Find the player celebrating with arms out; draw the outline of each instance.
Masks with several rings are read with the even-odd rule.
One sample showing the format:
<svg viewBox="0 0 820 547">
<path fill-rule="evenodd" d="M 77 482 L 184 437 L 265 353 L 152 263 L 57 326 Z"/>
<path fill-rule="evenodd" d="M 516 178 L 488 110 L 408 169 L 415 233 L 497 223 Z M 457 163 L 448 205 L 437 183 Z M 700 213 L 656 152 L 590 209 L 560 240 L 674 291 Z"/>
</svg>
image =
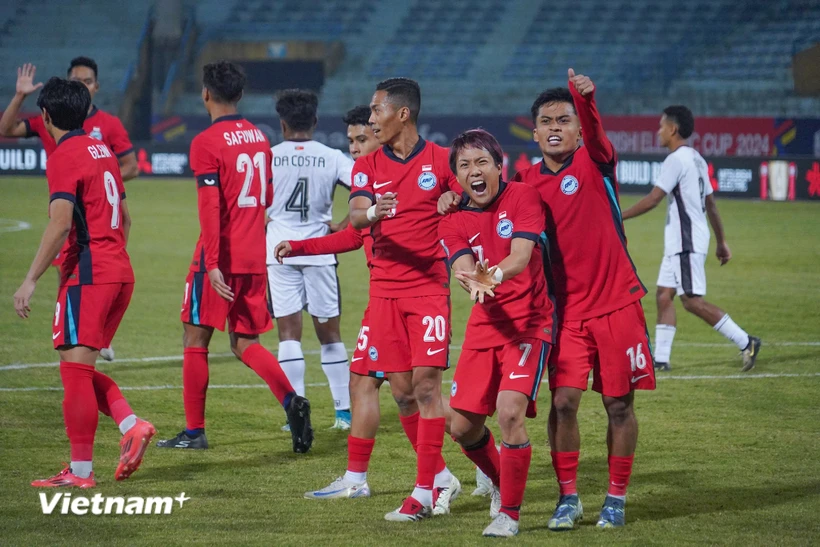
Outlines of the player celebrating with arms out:
<svg viewBox="0 0 820 547">
<path fill-rule="evenodd" d="M 298 240 L 327 235 L 332 217 L 333 196 L 337 184 L 350 188 L 353 161 L 338 150 L 330 148 L 314 140 L 313 135 L 317 122 L 318 97 L 311 91 L 294 89 L 280 92 L 277 98 L 276 107 L 285 141 L 272 148 L 273 160 L 272 166 L 274 193 L 277 197 L 267 211 L 267 267 L 270 297 L 279 337 L 278 359 L 298 395 L 305 396 L 305 361 L 301 345 L 303 308 L 312 316 L 314 328 L 321 345 L 321 364 L 328 381 L 335 407 L 335 422 L 332 429 L 350 429 L 349 369 L 346 350 L 340 335 L 340 286 L 336 270 L 337 260 L 334 254 L 283 258 L 281 265 L 274 253 L 275 245 L 284 240 Z"/>
<path fill-rule="evenodd" d="M 742 355 L 744 372 L 754 368 L 761 344 L 761 339 L 749 335 L 731 319 L 726 312 L 705 300 L 706 286 L 705 263 L 708 252 L 710 235 L 707 218 L 713 227 L 717 241 L 716 255 L 722 266 L 731 259 L 731 252 L 725 240 L 723 226 L 711 186 L 706 162 L 698 152 L 686 144 L 694 130 L 695 120 L 690 110 L 684 106 L 669 106 L 663 111 L 658 132 L 660 144 L 671 151 L 664 161 L 659 178 L 650 194 L 622 213 L 624 220 L 644 214 L 655 207 L 668 195 L 667 221 L 664 232 L 665 249 L 657 283 L 657 314 L 655 358 L 655 369 L 668 371 L 672 345 L 676 330 L 676 315 L 673 299 L 677 293 L 686 310 L 701 318 L 729 340 L 736 344 Z"/>
<path fill-rule="evenodd" d="M 15 308 L 19 316 L 27 319 L 36 283 L 67 240 L 67 251 L 61 267 L 60 285 L 53 325 L 53 344 L 60 356 L 60 373 L 64 389 L 63 412 L 71 450 L 71 465 L 56 476 L 31 483 L 36 487 L 94 487 L 96 483 L 92 469 L 93 444 L 98 422 L 98 411 L 113 418 L 122 433 L 120 460 L 114 477 L 120 481 L 130 476 L 140 465 L 149 442 L 156 431 L 150 423 L 136 417 L 114 381 L 94 368 L 100 350 L 110 343 L 125 313 L 133 293 L 134 277 L 126 247 L 131 220 L 125 201 L 125 192 L 114 153 L 103 143 L 86 135 L 82 128 L 91 100 L 87 89 L 78 83 L 52 77 L 42 89 L 37 103 L 42 112 L 42 123 L 57 146 L 50 159 L 47 175 L 50 195 L 49 222 L 38 251 L 25 280 L 14 296 Z"/>
<path fill-rule="evenodd" d="M 214 329 L 223 330 L 227 320 L 233 354 L 263 379 L 286 411 L 291 429 L 294 452 L 303 453 L 310 449 L 313 438 L 308 401 L 295 392 L 275 357 L 259 343 L 259 335 L 273 328 L 267 305 L 265 265 L 265 207 L 273 197 L 270 167 L 272 158 L 268 140 L 260 130 L 237 113 L 237 104 L 242 96 L 246 76 L 239 65 L 224 61 L 204 65 L 202 99 L 213 124 L 195 137 L 191 145 L 191 166 L 197 180 L 200 233 L 186 283 L 181 318 L 184 327 L 183 396 L 187 427 L 175 437 L 158 443 L 162 448 L 206 449 L 209 445 L 205 436 L 205 403 L 208 384 L 208 348 Z"/>
<path fill-rule="evenodd" d="M 92 100 L 82 127 L 88 136 L 104 142 L 110 151 L 114 153 L 119 162 L 119 169 L 123 182 L 135 178 L 139 173 L 136 157 L 133 146 L 125 129 L 118 118 L 97 108 L 92 101 L 99 90 L 98 69 L 96 62 L 92 59 L 80 56 L 71 60 L 67 73 L 67 79 L 81 83 L 86 86 Z M 18 113 L 26 97 L 41 88 L 42 83 L 33 84 L 36 68 L 32 63 L 19 67 L 15 95 L 0 118 L 0 136 L 26 138 L 38 136 L 48 157 L 56 150 L 57 143 L 47 130 L 40 115 L 23 120 L 17 120 Z M 112 347 L 101 348 L 100 354 L 106 361 L 112 361 L 115 355 Z M 60 251 L 51 264 L 60 270 L 66 248 Z"/>
<path fill-rule="evenodd" d="M 442 371 L 448 367 L 450 331 L 449 283 L 444 253 L 437 234 L 439 218 L 436 212 L 437 200 L 455 182 L 447 160 L 447 150 L 421 138 L 416 126 L 421 102 L 420 89 L 417 82 L 406 78 L 392 78 L 379 83 L 371 102 L 371 126 L 383 148 L 356 160 L 353 171 L 353 189 L 350 200 L 350 223 L 359 230 L 370 227 L 373 240 L 373 255 L 370 265 L 370 302 L 371 324 L 368 354 L 373 366 L 386 372 L 393 392 L 412 393 L 420 413 L 401 419 L 404 429 L 417 451 L 417 475 L 415 489 L 399 508 L 384 517 L 390 521 L 416 521 L 429 516 L 434 506 L 445 504 L 449 513 L 449 502 L 460 493 L 460 483 L 446 470 L 441 454 L 445 429 L 445 410 L 441 393 Z"/>
<path fill-rule="evenodd" d="M 485 130 L 466 131 L 454 140 L 449 156 L 450 166 L 469 199 L 458 211 L 445 217 L 439 225 L 439 233 L 456 276 L 480 302 L 473 306 L 452 385 L 450 404 L 452 410 L 451 433 L 467 456 L 490 478 L 496 489 L 491 514 L 494 520 L 483 532 L 483 536 L 508 537 L 518 534 L 518 521 L 529 469 L 532 451 L 525 425 L 525 417 L 535 418 L 535 403 L 554 335 L 554 307 L 548 296 L 540 238 L 544 225 L 544 208 L 538 192 L 530 186 L 501 181 L 503 153 L 496 139 Z M 502 437 L 500 457 L 485 421 L 497 408 Z M 500 507 L 496 501 L 500 491 Z"/>
<path fill-rule="evenodd" d="M 560 327 L 555 348 L 550 356 L 548 369 L 552 401 L 548 423 L 551 454 L 560 489 L 560 499 L 548 526 L 551 530 L 573 529 L 584 514 L 576 488 L 580 443 L 577 414 L 582 394 L 587 388 L 589 372 L 593 373 L 592 389 L 600 393 L 608 416 L 609 488 L 597 524 L 600 529 L 625 525 L 625 498 L 637 442 L 637 420 L 634 412 L 633 391 L 656 388 L 645 319 L 640 300 L 646 293 L 627 251 L 615 178 L 617 156 L 604 131 L 594 100 L 595 87 L 591 79 L 568 69 L 569 88 L 548 89 L 539 95 L 531 107 L 534 140 L 542 151 L 543 161 L 518 173 L 513 179 L 537 188 L 547 208 L 546 231 L 549 241 L 550 269 Z M 442 198 L 439 211 L 451 210 L 456 196 L 448 194 Z"/>
</svg>

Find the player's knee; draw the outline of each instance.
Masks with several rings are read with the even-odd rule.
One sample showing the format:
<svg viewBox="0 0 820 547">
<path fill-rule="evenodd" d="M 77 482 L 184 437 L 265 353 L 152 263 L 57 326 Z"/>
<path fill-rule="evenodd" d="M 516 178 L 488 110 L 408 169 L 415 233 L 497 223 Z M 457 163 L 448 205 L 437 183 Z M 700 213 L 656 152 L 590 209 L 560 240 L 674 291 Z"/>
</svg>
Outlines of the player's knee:
<svg viewBox="0 0 820 547">
<path fill-rule="evenodd" d="M 695 296 L 690 296 L 682 295 L 681 298 L 681 302 L 683 306 L 686 311 L 691 313 L 696 314 L 700 311 L 703 302 L 702 298 Z"/>
<path fill-rule="evenodd" d="M 622 426 L 633 418 L 634 414 L 632 405 L 620 400 L 616 400 L 606 406 L 606 410 L 608 415 L 609 423 L 614 426 Z"/>
<path fill-rule="evenodd" d="M 450 434 L 454 441 L 463 446 L 473 444 L 474 430 L 475 429 L 469 421 L 462 419 L 455 419 L 451 421 L 450 430 Z M 483 433 L 483 426 L 482 428 L 481 427 Z"/>
<path fill-rule="evenodd" d="M 659 287 L 656 293 L 656 303 L 658 308 L 662 308 L 671 304 L 672 304 L 673 298 L 674 293 L 671 293 L 663 288 Z"/>
<path fill-rule="evenodd" d="M 503 436 L 507 437 L 510 433 L 520 430 L 524 425 L 524 415 L 518 408 L 505 407 L 498 409 L 497 420 Z"/>
<path fill-rule="evenodd" d="M 559 420 L 572 419 L 576 417 L 579 405 L 579 401 L 575 398 L 566 393 L 559 390 L 556 390 L 553 395 L 552 400 L 552 405 Z"/>
<path fill-rule="evenodd" d="M 417 409 L 417 403 L 413 393 L 393 392 L 393 398 L 397 405 L 401 415 L 406 416 L 413 414 Z"/>
<path fill-rule="evenodd" d="M 433 379 L 423 379 L 420 381 L 414 382 L 413 391 L 417 404 L 424 406 L 433 404 L 434 402 L 441 400 L 440 388 Z"/>
</svg>

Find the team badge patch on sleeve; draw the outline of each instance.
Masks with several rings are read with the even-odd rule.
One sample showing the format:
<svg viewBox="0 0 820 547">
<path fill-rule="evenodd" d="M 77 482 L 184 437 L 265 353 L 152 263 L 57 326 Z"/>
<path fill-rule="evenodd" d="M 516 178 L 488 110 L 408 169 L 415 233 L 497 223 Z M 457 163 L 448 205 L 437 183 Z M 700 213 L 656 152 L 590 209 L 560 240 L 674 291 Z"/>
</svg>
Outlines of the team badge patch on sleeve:
<svg viewBox="0 0 820 547">
<path fill-rule="evenodd" d="M 362 188 L 366 186 L 368 182 L 368 176 L 364 173 L 355 173 L 354 180 L 354 185 L 359 188 Z"/>
<path fill-rule="evenodd" d="M 423 172 L 418 179 L 418 184 L 420 188 L 427 191 L 431 190 L 436 187 L 437 179 L 434 173 L 430 172 Z"/>
</svg>

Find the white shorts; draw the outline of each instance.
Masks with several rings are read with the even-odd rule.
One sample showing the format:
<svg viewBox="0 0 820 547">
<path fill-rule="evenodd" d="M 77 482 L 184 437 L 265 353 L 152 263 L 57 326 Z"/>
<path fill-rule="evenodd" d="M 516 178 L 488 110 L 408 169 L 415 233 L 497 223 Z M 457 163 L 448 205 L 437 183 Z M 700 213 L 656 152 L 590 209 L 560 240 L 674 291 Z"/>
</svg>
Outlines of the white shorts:
<svg viewBox="0 0 820 547">
<path fill-rule="evenodd" d="M 310 266 L 306 265 L 276 265 L 267 265 L 268 273 L 269 295 L 274 318 L 279 318 L 291 315 L 306 309 L 310 315 L 319 318 L 331 318 L 339 316 L 341 308 L 339 283 L 335 265 Z"/>
<path fill-rule="evenodd" d="M 681 253 L 676 255 L 664 256 L 661 264 L 657 283 L 657 287 L 676 288 L 678 296 L 684 295 L 691 296 L 704 296 L 706 292 L 706 282 L 705 267 L 706 255 L 701 253 Z"/>
</svg>

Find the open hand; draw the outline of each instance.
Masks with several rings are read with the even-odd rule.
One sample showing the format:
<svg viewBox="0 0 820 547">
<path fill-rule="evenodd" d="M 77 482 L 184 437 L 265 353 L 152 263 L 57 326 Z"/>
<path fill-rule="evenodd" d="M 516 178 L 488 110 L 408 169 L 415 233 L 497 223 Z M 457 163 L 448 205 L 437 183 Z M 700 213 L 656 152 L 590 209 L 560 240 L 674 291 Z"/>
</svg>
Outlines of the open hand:
<svg viewBox="0 0 820 547">
<path fill-rule="evenodd" d="M 462 283 L 463 287 L 465 284 L 470 292 L 471 298 L 483 304 L 485 296 L 494 297 L 494 289 L 499 284 L 492 278 L 497 268 L 495 266 L 491 268 L 488 267 L 489 261 L 476 262 L 474 272 L 463 272 L 459 271 L 455 273 L 456 278 Z"/>
<path fill-rule="evenodd" d="M 283 264 L 283 259 L 288 256 L 289 256 L 292 251 L 292 245 L 287 241 L 280 241 L 276 246 L 274 251 L 274 255 L 279 264 Z"/>
<path fill-rule="evenodd" d="M 731 252 L 726 242 L 717 244 L 716 253 L 717 258 L 720 262 L 721 266 L 729 262 L 732 256 Z"/>
<path fill-rule="evenodd" d="M 28 318 L 30 310 L 30 301 L 36 286 L 36 282 L 26 279 L 21 285 L 13 297 L 15 310 L 19 317 L 24 318 Z"/>
<path fill-rule="evenodd" d="M 437 208 L 438 214 L 445 215 L 456 211 L 461 201 L 461 196 L 453 191 L 447 191 L 439 198 Z"/>
<path fill-rule="evenodd" d="M 25 96 L 27 96 L 44 86 L 42 82 L 36 84 L 32 83 L 36 72 L 36 67 L 32 64 L 28 63 L 18 68 L 17 73 L 18 75 L 16 85 L 16 92 Z"/>
<path fill-rule="evenodd" d="M 581 74 L 576 75 L 573 68 L 568 68 L 568 75 L 569 81 L 582 96 L 586 96 L 593 93 L 595 89 L 594 84 L 590 78 Z"/>
<path fill-rule="evenodd" d="M 209 279 L 212 287 L 220 297 L 232 303 L 234 299 L 234 294 L 229 286 L 225 283 L 224 278 L 222 273 L 217 267 L 208 272 Z"/>
</svg>

